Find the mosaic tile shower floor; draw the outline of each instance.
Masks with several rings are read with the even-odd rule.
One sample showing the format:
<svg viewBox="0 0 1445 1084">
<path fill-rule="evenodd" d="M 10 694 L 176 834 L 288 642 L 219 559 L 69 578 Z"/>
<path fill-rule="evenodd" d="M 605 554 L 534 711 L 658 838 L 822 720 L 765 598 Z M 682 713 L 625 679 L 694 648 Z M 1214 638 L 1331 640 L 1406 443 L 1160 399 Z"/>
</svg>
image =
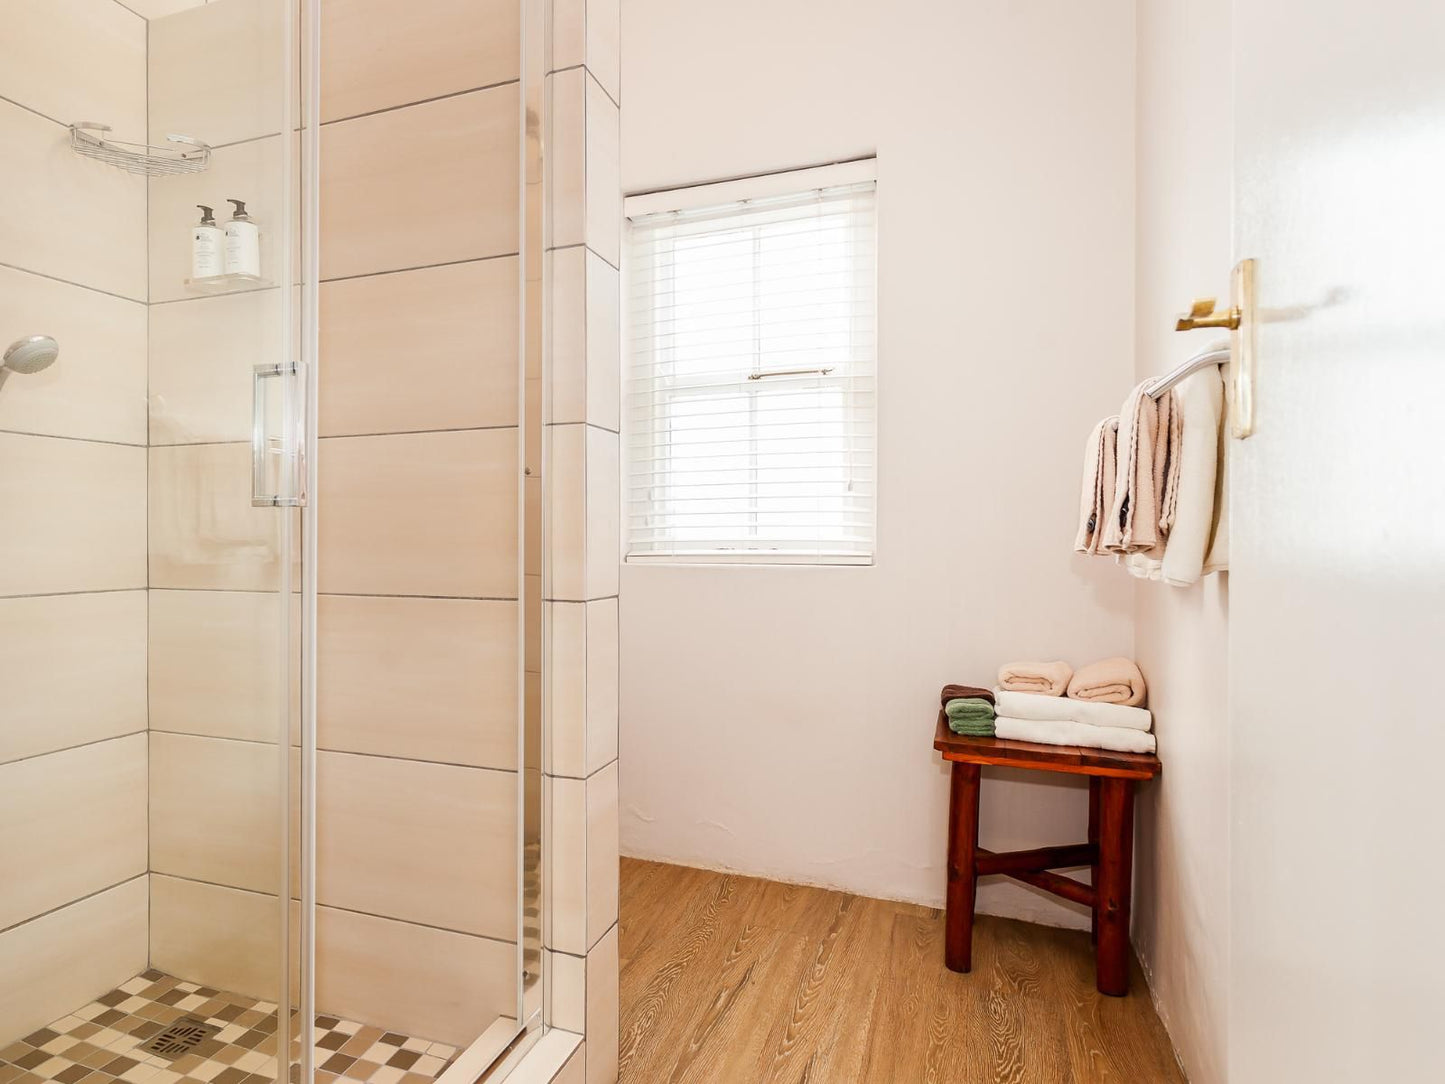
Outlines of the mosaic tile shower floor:
<svg viewBox="0 0 1445 1084">
<path fill-rule="evenodd" d="M 276 1005 L 214 989 L 149 970 L 73 1013 L 0 1050 L 0 1084 L 269 1084 L 275 1079 Z M 433 1084 L 458 1053 L 451 1046 L 325 1015 L 317 1015 L 313 1032 L 317 1084 Z M 179 1057 L 166 1057 L 143 1050 L 156 1036 L 185 1017 L 200 1021 L 216 1031 Z M 300 1067 L 291 1065 L 291 1081 L 297 1082 Z M 292 1039 L 293 1062 L 299 1050 L 299 1040 Z"/>
</svg>

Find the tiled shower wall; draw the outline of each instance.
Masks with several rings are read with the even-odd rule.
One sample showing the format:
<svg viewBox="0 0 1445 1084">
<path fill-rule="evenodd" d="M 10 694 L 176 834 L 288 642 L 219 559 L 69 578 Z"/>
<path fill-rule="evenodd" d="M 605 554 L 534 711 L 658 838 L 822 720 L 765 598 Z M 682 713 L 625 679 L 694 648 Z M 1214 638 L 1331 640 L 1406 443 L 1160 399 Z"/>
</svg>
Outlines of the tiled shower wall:
<svg viewBox="0 0 1445 1084">
<path fill-rule="evenodd" d="M 50 334 L 62 344 L 61 360 L 43 373 L 11 377 L 0 390 L 0 756 L 0 1047 L 143 969 L 146 955 L 146 428 L 145 181 L 81 159 L 69 150 L 66 125 L 76 120 L 106 121 L 120 138 L 141 139 L 145 128 L 145 20 L 110 0 L 33 0 L 5 5 L 0 48 L 0 139 L 6 155 L 0 226 L 0 349 L 24 335 Z"/>
<path fill-rule="evenodd" d="M 619 157 L 620 87 L 618 0 L 554 0 L 550 92 L 551 278 L 551 524 L 549 754 L 546 785 L 549 807 L 546 943 L 551 1024 L 584 1035 L 584 1043 L 558 1079 L 574 1084 L 611 1084 L 618 1075 L 618 704 L 620 337 L 619 323 L 621 198 Z"/>
</svg>

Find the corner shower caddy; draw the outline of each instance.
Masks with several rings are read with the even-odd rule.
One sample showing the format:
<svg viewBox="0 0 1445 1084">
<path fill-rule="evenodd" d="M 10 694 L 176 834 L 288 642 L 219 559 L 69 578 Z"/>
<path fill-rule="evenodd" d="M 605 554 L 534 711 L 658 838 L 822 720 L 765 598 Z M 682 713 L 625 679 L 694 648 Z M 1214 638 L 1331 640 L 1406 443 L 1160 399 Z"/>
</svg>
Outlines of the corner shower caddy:
<svg viewBox="0 0 1445 1084">
<path fill-rule="evenodd" d="M 108 163 L 131 173 L 144 176 L 167 176 L 202 172 L 209 166 L 211 147 L 191 136 L 172 134 L 166 136 L 167 141 L 177 147 L 165 147 L 108 139 L 100 134 L 112 131 L 111 126 L 92 122 L 77 122 L 70 125 L 71 147 L 80 155 Z"/>
</svg>

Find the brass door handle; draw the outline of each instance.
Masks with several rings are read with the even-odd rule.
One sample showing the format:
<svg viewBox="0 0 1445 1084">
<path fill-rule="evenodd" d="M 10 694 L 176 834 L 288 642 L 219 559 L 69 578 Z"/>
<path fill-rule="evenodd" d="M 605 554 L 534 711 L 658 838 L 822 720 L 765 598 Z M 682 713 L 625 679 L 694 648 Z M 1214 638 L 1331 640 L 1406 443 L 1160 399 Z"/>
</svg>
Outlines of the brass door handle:
<svg viewBox="0 0 1445 1084">
<path fill-rule="evenodd" d="M 1202 298 L 1194 301 L 1188 314 L 1180 316 L 1176 322 L 1176 331 L 1184 331 L 1202 328 L 1222 328 L 1233 330 L 1240 328 L 1241 311 L 1237 306 L 1221 311 L 1216 311 L 1216 298 Z"/>
</svg>

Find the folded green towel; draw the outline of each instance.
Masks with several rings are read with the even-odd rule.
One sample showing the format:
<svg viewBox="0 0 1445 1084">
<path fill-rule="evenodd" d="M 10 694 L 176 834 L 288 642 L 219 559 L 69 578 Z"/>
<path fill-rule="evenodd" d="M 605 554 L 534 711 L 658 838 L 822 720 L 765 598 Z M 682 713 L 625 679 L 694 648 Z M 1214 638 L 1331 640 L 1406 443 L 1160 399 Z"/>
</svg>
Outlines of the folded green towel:
<svg viewBox="0 0 1445 1084">
<path fill-rule="evenodd" d="M 951 723 L 956 721 L 979 722 L 991 722 L 995 717 L 995 707 L 987 701 L 980 698 L 961 698 L 948 701 L 944 709 Z"/>
<path fill-rule="evenodd" d="M 995 726 L 993 721 L 979 722 L 962 722 L 950 720 L 949 727 L 952 732 L 965 736 L 995 737 Z"/>
</svg>

